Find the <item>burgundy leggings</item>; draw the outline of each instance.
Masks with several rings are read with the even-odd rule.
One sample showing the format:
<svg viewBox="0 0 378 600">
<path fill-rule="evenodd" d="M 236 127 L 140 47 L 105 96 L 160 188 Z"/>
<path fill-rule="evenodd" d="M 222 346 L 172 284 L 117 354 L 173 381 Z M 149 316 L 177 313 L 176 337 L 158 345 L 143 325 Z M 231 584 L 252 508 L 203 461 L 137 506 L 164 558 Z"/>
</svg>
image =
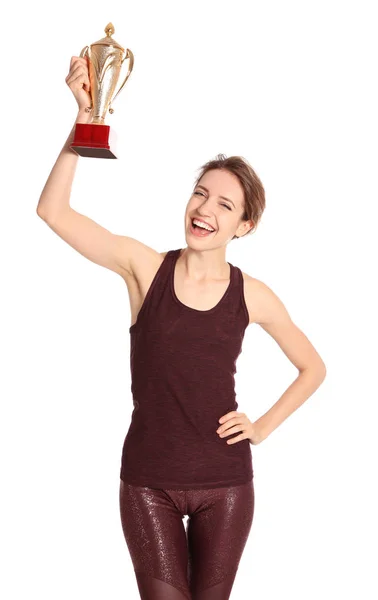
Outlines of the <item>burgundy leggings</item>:
<svg viewBox="0 0 378 600">
<path fill-rule="evenodd" d="M 230 595 L 240 560 L 251 529 L 254 510 L 254 488 L 253 479 L 248 483 L 236 486 L 208 489 L 174 490 L 139 487 L 120 481 L 120 512 L 123 531 L 134 568 L 141 600 L 228 600 Z M 184 514 L 188 516 L 186 531 L 183 522 Z"/>
</svg>

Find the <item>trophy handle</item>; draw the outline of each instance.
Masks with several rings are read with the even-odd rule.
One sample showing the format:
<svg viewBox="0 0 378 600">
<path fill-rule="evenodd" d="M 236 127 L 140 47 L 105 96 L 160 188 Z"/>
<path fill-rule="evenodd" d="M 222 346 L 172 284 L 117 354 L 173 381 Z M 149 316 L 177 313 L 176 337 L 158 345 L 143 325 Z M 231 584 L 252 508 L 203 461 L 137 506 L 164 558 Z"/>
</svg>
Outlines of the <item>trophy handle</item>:
<svg viewBox="0 0 378 600">
<path fill-rule="evenodd" d="M 79 56 L 84 58 L 87 55 L 89 59 L 90 52 L 90 50 L 89 46 L 85 46 L 80 53 L 80 55 Z"/>
<path fill-rule="evenodd" d="M 125 59 L 129 58 L 129 68 L 125 78 L 122 84 L 114 97 L 111 102 L 109 106 L 109 111 L 111 114 L 114 112 L 112 108 L 110 108 L 110 106 L 118 95 L 122 89 L 126 82 L 133 68 L 134 60 L 134 56 L 131 50 L 129 49 L 128 48 L 124 57 L 121 62 L 121 66 L 122 66 Z"/>
</svg>

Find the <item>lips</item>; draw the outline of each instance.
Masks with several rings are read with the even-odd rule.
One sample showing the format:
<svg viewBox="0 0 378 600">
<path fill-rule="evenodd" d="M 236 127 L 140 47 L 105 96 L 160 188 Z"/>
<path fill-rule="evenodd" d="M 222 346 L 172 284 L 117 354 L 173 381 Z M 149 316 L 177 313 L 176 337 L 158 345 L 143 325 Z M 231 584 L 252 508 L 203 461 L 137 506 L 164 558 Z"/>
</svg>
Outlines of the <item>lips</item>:
<svg viewBox="0 0 378 600">
<path fill-rule="evenodd" d="M 207 225 L 213 229 L 214 231 L 216 230 L 213 226 L 202 219 L 197 217 L 193 217 L 192 220 L 192 224 L 193 226 L 193 222 L 195 219 Z"/>
<path fill-rule="evenodd" d="M 211 231 L 204 227 L 196 226 L 194 226 L 191 221 L 190 223 L 189 230 L 191 234 L 197 238 L 198 239 L 203 239 L 213 235 L 217 231 Z"/>
</svg>

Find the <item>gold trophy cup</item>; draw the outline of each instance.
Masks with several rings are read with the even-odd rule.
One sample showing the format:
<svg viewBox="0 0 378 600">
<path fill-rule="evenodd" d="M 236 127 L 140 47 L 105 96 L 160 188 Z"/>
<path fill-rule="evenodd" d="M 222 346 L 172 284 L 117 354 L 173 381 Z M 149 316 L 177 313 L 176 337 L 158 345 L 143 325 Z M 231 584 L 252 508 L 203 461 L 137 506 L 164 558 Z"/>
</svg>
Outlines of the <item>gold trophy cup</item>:
<svg viewBox="0 0 378 600">
<path fill-rule="evenodd" d="M 115 154 L 117 137 L 114 131 L 104 123 L 108 109 L 111 115 L 115 110 L 110 106 L 124 86 L 133 68 L 134 56 L 130 49 L 125 50 L 111 37 L 115 30 L 113 24 L 109 22 L 105 29 L 106 36 L 89 46 L 84 47 L 79 57 L 88 57 L 89 66 L 90 94 L 92 101 L 92 107 L 88 107 L 87 111 L 93 111 L 89 123 L 77 123 L 73 142 L 70 147 L 80 156 L 102 158 L 118 158 Z M 123 61 L 129 58 L 129 67 L 125 78 L 114 97 L 113 95 L 120 77 Z"/>
</svg>

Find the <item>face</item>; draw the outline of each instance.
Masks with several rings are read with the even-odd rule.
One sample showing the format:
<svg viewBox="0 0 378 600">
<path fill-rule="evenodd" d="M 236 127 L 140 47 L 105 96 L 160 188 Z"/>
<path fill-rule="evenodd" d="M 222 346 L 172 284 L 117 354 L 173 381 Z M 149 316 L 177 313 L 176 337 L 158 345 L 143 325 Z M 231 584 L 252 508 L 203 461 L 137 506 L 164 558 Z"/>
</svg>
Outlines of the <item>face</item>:
<svg viewBox="0 0 378 600">
<path fill-rule="evenodd" d="M 244 199 L 243 190 L 236 176 L 226 170 L 214 169 L 207 172 L 200 180 L 194 189 L 186 208 L 185 217 L 186 236 L 188 245 L 198 247 L 211 247 L 216 242 L 216 246 L 227 244 L 236 235 L 240 237 L 246 234 L 253 225 L 253 221 L 241 221 L 244 213 Z M 215 231 L 211 232 L 206 229 L 193 226 L 192 220 L 197 218 L 204 221 Z"/>
</svg>

